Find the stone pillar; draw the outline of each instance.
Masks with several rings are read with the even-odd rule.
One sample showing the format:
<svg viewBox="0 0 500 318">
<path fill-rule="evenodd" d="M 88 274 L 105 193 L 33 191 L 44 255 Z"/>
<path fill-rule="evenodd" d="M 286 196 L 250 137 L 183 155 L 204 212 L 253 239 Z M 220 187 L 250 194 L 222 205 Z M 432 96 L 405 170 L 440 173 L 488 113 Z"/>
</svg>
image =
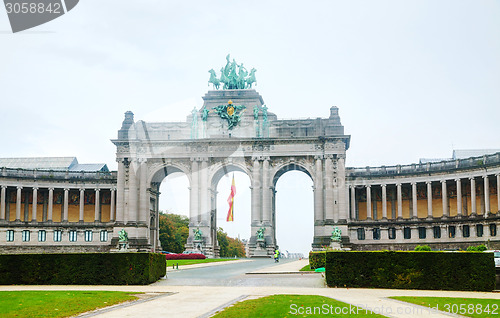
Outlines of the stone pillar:
<svg viewBox="0 0 500 318">
<path fill-rule="evenodd" d="M 123 223 L 124 221 L 124 205 L 125 183 L 125 165 L 122 159 L 118 159 L 117 180 L 116 206 L 116 217 L 115 221 L 119 223 Z"/>
<path fill-rule="evenodd" d="M 347 195 L 345 179 L 345 160 L 343 157 L 339 157 L 337 164 L 337 171 L 338 173 L 337 178 L 338 200 L 338 211 L 339 209 L 338 221 L 345 222 L 347 221 L 349 213 L 348 212 L 348 205 L 346 201 Z"/>
<path fill-rule="evenodd" d="M 366 205 L 367 211 L 367 220 L 371 220 L 372 218 L 372 209 L 371 192 L 371 185 L 366 185 L 366 201 L 367 207 Z"/>
<path fill-rule="evenodd" d="M 426 182 L 427 186 L 427 211 L 427 218 L 433 218 L 432 203 L 432 181 L 428 181 Z"/>
<path fill-rule="evenodd" d="M 52 222 L 53 218 L 53 194 L 54 188 L 49 188 L 48 191 L 48 212 L 47 221 Z"/>
<path fill-rule="evenodd" d="M 263 188 L 262 202 L 263 210 L 263 221 L 269 224 L 271 224 L 271 213 L 272 215 L 271 206 L 271 192 L 269 182 L 269 158 L 265 158 L 263 162 L 263 180 L 262 184 Z"/>
<path fill-rule="evenodd" d="M 476 186 L 474 177 L 470 177 L 471 191 L 471 215 L 476 215 L 477 212 L 476 207 Z"/>
<path fill-rule="evenodd" d="M 16 205 L 16 213 L 15 220 L 17 221 L 21 221 L 21 195 L 22 187 L 20 186 L 17 187 Z"/>
<path fill-rule="evenodd" d="M 139 200 L 139 210 L 138 221 L 143 224 L 148 224 L 149 216 L 150 215 L 149 210 L 149 194 L 147 181 L 148 177 L 148 170 L 147 163 L 146 159 L 142 159 L 140 169 L 140 182 L 139 189 L 140 187 Z M 110 211 L 110 218 L 112 218 L 111 214 L 114 212 Z"/>
<path fill-rule="evenodd" d="M 412 182 L 411 184 L 412 188 L 412 215 L 409 217 L 414 218 L 418 218 L 418 214 L 417 197 L 417 184 L 416 182 Z"/>
<path fill-rule="evenodd" d="M 70 189 L 66 188 L 64 190 L 64 194 L 63 211 L 63 222 L 68 222 L 68 208 L 69 194 L 69 190 Z"/>
<path fill-rule="evenodd" d="M 33 193 L 32 210 L 32 222 L 37 222 L 37 195 L 38 189 L 39 188 L 35 187 L 33 189 Z"/>
<path fill-rule="evenodd" d="M 208 159 L 203 157 L 201 161 L 200 180 L 200 205 L 201 221 L 203 225 L 210 226 L 210 214 L 209 201 L 210 195 L 209 197 L 208 178 Z"/>
<path fill-rule="evenodd" d="M 319 156 L 315 156 L 315 175 L 314 182 L 315 180 L 314 189 L 314 195 L 315 221 L 323 221 L 324 219 L 323 195 L 324 190 L 323 189 L 323 169 L 322 158 Z"/>
<path fill-rule="evenodd" d="M 5 220 L 6 218 L 6 190 L 7 186 L 3 186 L 2 184 L 1 188 L 0 203 L 0 220 Z"/>
<path fill-rule="evenodd" d="M 387 218 L 387 185 L 385 184 L 383 184 L 381 185 L 382 189 L 382 216 L 385 221 Z"/>
<path fill-rule="evenodd" d="M 325 169 L 324 173 L 325 189 L 325 220 L 334 220 L 334 208 L 333 185 L 333 170 L 332 155 L 328 155 L 325 159 Z"/>
<path fill-rule="evenodd" d="M 484 217 L 487 217 L 490 212 L 490 199 L 489 186 L 489 182 L 488 175 L 484 175 L 483 177 L 484 183 L 484 194 L 485 212 Z"/>
<path fill-rule="evenodd" d="M 251 193 L 252 200 L 251 211 L 251 220 L 252 224 L 257 224 L 262 221 L 261 200 L 261 196 L 262 188 L 261 190 L 260 169 L 260 163 L 258 159 L 254 157 L 253 160 L 252 182 Z"/>
<path fill-rule="evenodd" d="M 442 216 L 444 217 L 448 217 L 449 215 L 448 206 L 448 202 L 447 187 L 446 180 L 441 180 L 442 188 L 442 194 L 441 192 L 442 200 L 442 206 L 443 212 Z"/>
<path fill-rule="evenodd" d="M 80 192 L 79 199 L 79 222 L 84 222 L 84 199 L 85 195 L 84 190 L 85 192 L 84 188 L 82 188 L 78 191 Z"/>
<path fill-rule="evenodd" d="M 95 214 L 94 221 L 96 222 L 100 222 L 100 189 L 95 189 Z"/>
<path fill-rule="evenodd" d="M 115 188 L 113 188 L 109 191 L 111 191 L 111 195 L 110 210 L 110 222 L 116 221 L 115 220 L 116 216 L 115 205 Z M 149 206 L 148 208 L 148 213 L 149 211 Z"/>
<path fill-rule="evenodd" d="M 458 178 L 454 180 L 456 181 L 457 194 L 457 216 L 462 216 L 462 193 L 461 180 L 462 179 Z"/>
<path fill-rule="evenodd" d="M 198 175 L 199 171 L 198 166 L 198 162 L 196 158 L 192 158 L 191 169 L 191 176 L 190 199 L 190 222 L 200 222 L 199 218 L 198 207 L 198 198 L 199 192 Z"/>
<path fill-rule="evenodd" d="M 355 220 L 357 220 L 356 213 L 356 203 L 355 186 L 353 185 L 350 186 L 351 192 L 351 218 Z"/>
<path fill-rule="evenodd" d="M 129 167 L 129 178 L 128 205 L 127 214 L 125 219 L 126 223 L 136 223 L 138 219 L 138 197 L 137 174 L 137 164 L 136 160 L 131 160 Z"/>
<path fill-rule="evenodd" d="M 397 217 L 398 219 L 402 219 L 403 217 L 402 210 L 402 196 L 401 183 L 397 183 L 396 185 L 397 189 Z"/>
<path fill-rule="evenodd" d="M 496 177 L 497 185 L 496 183 L 497 191 L 497 207 L 499 211 L 500 209 L 500 174 L 497 174 Z"/>
</svg>

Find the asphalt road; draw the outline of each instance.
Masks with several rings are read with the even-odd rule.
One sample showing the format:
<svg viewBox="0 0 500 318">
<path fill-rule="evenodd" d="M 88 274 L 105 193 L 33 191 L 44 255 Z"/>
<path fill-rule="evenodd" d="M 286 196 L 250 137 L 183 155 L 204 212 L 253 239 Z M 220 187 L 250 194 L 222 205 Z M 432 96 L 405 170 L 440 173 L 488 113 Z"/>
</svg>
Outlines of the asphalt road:
<svg viewBox="0 0 500 318">
<path fill-rule="evenodd" d="M 249 262 L 236 263 L 192 269 L 187 269 L 175 271 L 170 269 L 167 273 L 167 277 L 152 285 L 163 286 L 244 286 L 266 287 L 270 286 L 291 287 L 305 287 L 320 288 L 325 287 L 324 279 L 321 275 L 313 274 L 258 274 L 246 275 L 245 273 L 254 271 L 263 268 L 278 265 L 271 259 L 256 259 Z M 281 259 L 280 264 L 291 260 Z"/>
</svg>

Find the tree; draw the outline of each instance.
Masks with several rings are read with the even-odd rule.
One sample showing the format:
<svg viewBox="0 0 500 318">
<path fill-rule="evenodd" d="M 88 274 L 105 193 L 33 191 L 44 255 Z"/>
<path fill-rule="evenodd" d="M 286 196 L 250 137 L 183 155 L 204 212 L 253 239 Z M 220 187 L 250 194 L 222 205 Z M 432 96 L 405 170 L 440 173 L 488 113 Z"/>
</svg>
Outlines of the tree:
<svg viewBox="0 0 500 318">
<path fill-rule="evenodd" d="M 219 253 L 221 257 L 244 257 L 246 256 L 244 243 L 237 239 L 226 236 L 228 234 L 224 232 L 222 228 L 218 228 L 217 233 L 217 238 L 219 245 Z"/>
<path fill-rule="evenodd" d="M 189 233 L 189 219 L 185 216 L 174 214 L 160 212 L 159 217 L 159 239 L 161 243 L 163 250 L 175 253 L 182 253 L 184 249 Z"/>
</svg>

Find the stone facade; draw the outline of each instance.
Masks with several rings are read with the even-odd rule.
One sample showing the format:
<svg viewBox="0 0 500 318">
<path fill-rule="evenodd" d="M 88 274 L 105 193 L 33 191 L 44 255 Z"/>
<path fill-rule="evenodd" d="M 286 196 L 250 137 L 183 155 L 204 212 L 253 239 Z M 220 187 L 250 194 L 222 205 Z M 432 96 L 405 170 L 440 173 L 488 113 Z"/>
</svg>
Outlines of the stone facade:
<svg viewBox="0 0 500 318">
<path fill-rule="evenodd" d="M 117 138 L 111 141 L 116 145 L 118 168 L 116 172 L 77 172 L 2 168 L 0 176 L 0 251 L 5 253 L 24 252 L 116 251 L 118 246 L 118 232 L 123 229 L 128 232 L 130 251 L 160 250 L 158 214 L 159 185 L 167 175 L 181 171 L 187 176 L 190 184 L 190 234 L 186 246 L 188 250 L 201 250 L 209 256 L 218 257 L 219 249 L 216 238 L 216 188 L 220 178 L 229 172 L 240 171 L 248 174 L 251 184 L 251 234 L 247 247 L 250 256 L 270 256 L 277 245 L 275 230 L 275 186 L 280 177 L 289 170 L 302 171 L 310 177 L 314 186 L 314 237 L 312 248 L 318 250 L 330 245 L 330 237 L 335 226 L 342 230 L 342 246 L 357 250 L 392 249 L 411 249 L 420 244 L 426 244 L 438 249 L 458 249 L 475 244 L 486 244 L 491 248 L 500 248 L 498 236 L 500 196 L 500 153 L 474 158 L 387 167 L 345 168 L 345 160 L 351 137 L 344 134 L 337 107 L 331 107 L 329 118 L 281 120 L 267 109 L 262 98 L 254 89 L 210 91 L 203 97 L 204 104 L 201 109 L 192 111 L 184 122 L 153 122 L 135 121 L 133 112 L 127 112 Z M 229 130 L 229 121 L 212 109 L 221 105 L 232 105 L 240 119 L 233 128 Z M 257 230 L 265 228 L 263 239 L 257 239 Z M 202 236 L 195 239 L 193 230 L 201 230 Z"/>
</svg>

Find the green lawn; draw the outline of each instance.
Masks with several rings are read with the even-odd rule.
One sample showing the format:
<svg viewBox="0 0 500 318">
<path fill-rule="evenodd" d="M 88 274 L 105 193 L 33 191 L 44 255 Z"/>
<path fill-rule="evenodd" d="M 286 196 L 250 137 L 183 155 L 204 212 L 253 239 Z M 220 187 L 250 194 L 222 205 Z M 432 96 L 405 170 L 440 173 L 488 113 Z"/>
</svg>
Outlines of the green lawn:
<svg viewBox="0 0 500 318">
<path fill-rule="evenodd" d="M 137 299 L 132 293 L 108 291 L 0 291 L 0 317 L 4 318 L 9 317 L 65 317 L 77 315 L 77 314 L 112 305 L 122 302 Z"/>
<path fill-rule="evenodd" d="M 313 269 L 311 269 L 309 264 L 300 269 L 300 271 L 316 271 Z"/>
<path fill-rule="evenodd" d="M 326 297 L 321 296 L 299 295 L 275 295 L 257 299 L 242 301 L 231 306 L 213 316 L 217 318 L 231 318 L 236 317 L 241 318 L 250 317 L 385 317 L 374 314 L 345 303 Z"/>
<path fill-rule="evenodd" d="M 210 259 L 206 258 L 208 259 L 193 259 L 173 260 L 167 260 L 167 269 L 172 268 L 172 265 L 176 265 L 178 264 L 179 266 L 186 265 L 197 264 L 202 263 L 219 262 L 237 260 L 235 259 Z"/>
<path fill-rule="evenodd" d="M 460 315 L 468 317 L 500 317 L 500 300 L 498 299 L 459 298 L 441 297 L 406 297 L 403 296 L 399 297 L 390 297 L 390 298 L 415 304 L 440 310 L 446 312 Z"/>
</svg>

